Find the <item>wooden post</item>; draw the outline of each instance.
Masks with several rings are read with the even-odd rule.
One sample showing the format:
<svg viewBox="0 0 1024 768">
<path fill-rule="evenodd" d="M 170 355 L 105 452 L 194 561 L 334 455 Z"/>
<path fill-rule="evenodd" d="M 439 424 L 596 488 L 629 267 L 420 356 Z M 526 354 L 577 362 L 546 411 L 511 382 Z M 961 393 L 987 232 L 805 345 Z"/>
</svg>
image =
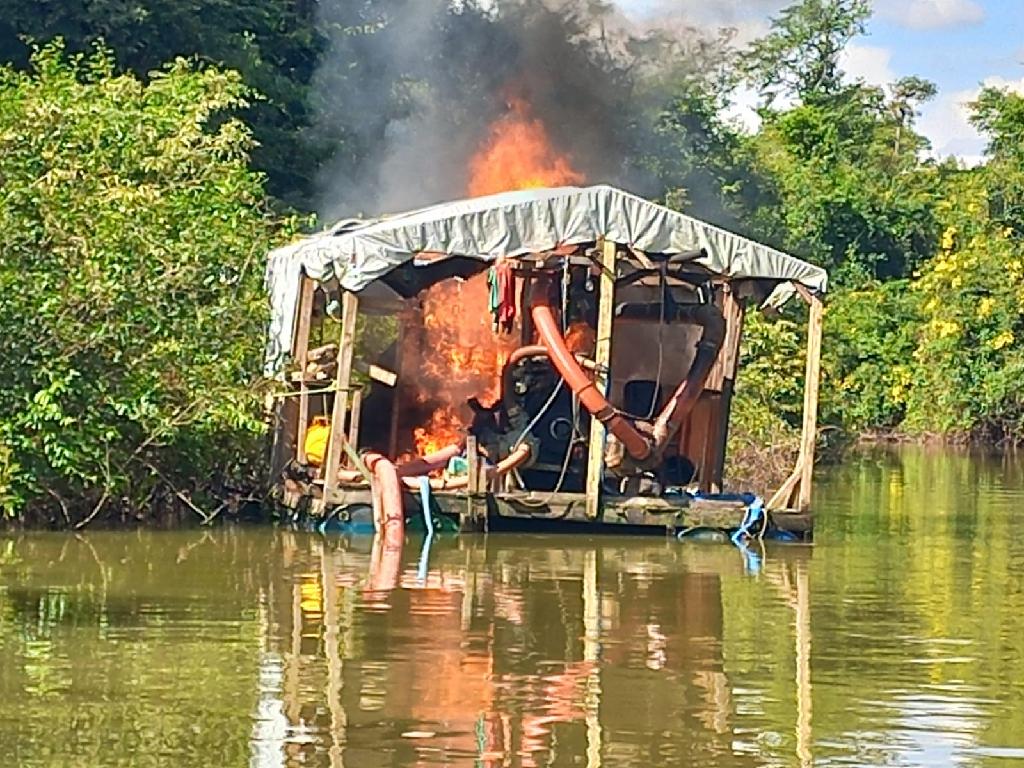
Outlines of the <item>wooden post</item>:
<svg viewBox="0 0 1024 768">
<path fill-rule="evenodd" d="M 348 435 L 347 439 L 350 446 L 354 449 L 358 448 L 362 399 L 363 394 L 361 389 L 356 389 L 352 394 L 352 402 L 349 419 L 348 428 Z"/>
<path fill-rule="evenodd" d="M 337 487 L 342 447 L 342 442 L 346 439 L 345 420 L 348 408 L 355 340 L 355 332 L 358 313 L 358 297 L 353 293 L 345 291 L 343 296 L 342 309 L 342 328 L 339 343 L 337 371 L 334 402 L 330 427 L 330 435 L 324 465 L 325 469 L 323 499 L 325 509 Z"/>
<path fill-rule="evenodd" d="M 460 517 L 460 531 L 481 531 L 480 495 L 487 490 L 484 483 L 483 474 L 485 469 L 479 455 L 477 437 L 471 434 L 466 439 L 467 470 L 468 480 L 466 494 L 466 510 Z"/>
<path fill-rule="evenodd" d="M 475 494 L 480 492 L 479 481 L 479 463 L 478 442 L 476 436 L 469 434 L 466 439 L 467 465 L 468 482 L 467 485 L 467 495 L 471 497 Z"/>
<path fill-rule="evenodd" d="M 721 488 L 723 484 L 731 404 L 737 374 L 745 313 L 745 306 L 735 298 L 731 285 L 727 283 L 723 287 L 723 313 L 726 323 L 726 335 L 718 360 L 721 367 L 720 389 L 721 395 L 717 410 L 718 419 L 714 459 L 711 482 Z"/>
<path fill-rule="evenodd" d="M 823 305 L 820 298 L 808 292 L 800 292 L 809 303 L 808 336 L 805 373 L 803 418 L 800 453 L 801 478 L 798 505 L 799 511 L 808 511 L 811 502 L 812 479 L 817 433 L 817 417 L 820 377 L 820 363 L 823 317 Z"/>
<path fill-rule="evenodd" d="M 301 279 L 300 293 L 297 308 L 297 315 L 292 347 L 293 358 L 299 365 L 299 386 L 298 421 L 296 435 L 295 456 L 298 463 L 305 464 L 307 460 L 305 446 L 309 417 L 309 391 L 306 380 L 306 371 L 315 287 L 315 282 L 303 272 Z"/>
<path fill-rule="evenodd" d="M 405 330 L 409 317 L 407 311 L 401 311 L 397 318 L 398 324 L 396 346 L 395 368 L 398 375 L 397 381 L 391 393 L 391 419 L 389 427 L 388 455 L 396 458 L 398 451 L 398 434 L 400 422 L 400 414 L 403 391 L 405 386 L 404 372 L 404 362 Z"/>
<path fill-rule="evenodd" d="M 617 243 L 605 239 L 600 247 L 602 251 L 598 317 L 596 333 L 595 361 L 597 365 L 595 380 L 598 390 L 606 394 L 609 382 L 609 369 L 611 354 Z M 604 466 L 604 454 L 606 431 L 604 424 L 596 418 L 592 418 L 589 438 L 586 487 L 585 510 L 588 518 L 596 519 L 600 510 L 601 488 Z"/>
</svg>

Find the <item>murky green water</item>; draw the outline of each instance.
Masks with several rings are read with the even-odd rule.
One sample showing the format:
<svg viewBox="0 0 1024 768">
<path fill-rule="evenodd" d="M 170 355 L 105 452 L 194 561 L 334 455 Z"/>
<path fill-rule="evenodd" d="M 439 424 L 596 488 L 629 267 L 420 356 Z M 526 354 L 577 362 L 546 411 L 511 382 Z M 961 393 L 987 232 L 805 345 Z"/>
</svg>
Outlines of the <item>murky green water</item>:
<svg viewBox="0 0 1024 768">
<path fill-rule="evenodd" d="M 0 540 L 0 754 L 4 765 L 31 766 L 500 766 L 704 766 L 817 765 L 1000 766 L 1024 762 L 1024 462 L 912 450 L 893 457 L 867 455 L 822 478 L 817 544 L 813 548 L 772 546 L 752 561 L 731 546 L 686 544 L 656 539 L 491 536 L 435 542 L 423 578 L 418 540 L 408 544 L 390 592 L 387 557 L 375 560 L 369 542 L 261 529 L 19 536 Z"/>
</svg>

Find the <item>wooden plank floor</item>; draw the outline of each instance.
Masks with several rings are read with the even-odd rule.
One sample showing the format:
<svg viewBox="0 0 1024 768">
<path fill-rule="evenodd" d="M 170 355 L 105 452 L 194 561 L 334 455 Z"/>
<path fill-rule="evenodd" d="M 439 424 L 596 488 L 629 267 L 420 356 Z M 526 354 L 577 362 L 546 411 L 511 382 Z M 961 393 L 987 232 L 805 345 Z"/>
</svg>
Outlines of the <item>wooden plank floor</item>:
<svg viewBox="0 0 1024 768">
<path fill-rule="evenodd" d="M 675 531 L 691 528 L 708 528 L 726 531 L 736 530 L 742 523 L 746 513 L 745 505 L 739 501 L 696 499 L 685 497 L 609 497 L 604 500 L 597 520 L 587 517 L 585 493 L 520 492 L 470 495 L 465 492 L 435 491 L 433 498 L 443 514 L 461 521 L 465 530 L 483 530 L 485 518 L 495 522 L 519 522 L 537 530 L 562 524 L 590 525 L 608 530 L 616 527 L 649 529 L 653 532 Z M 813 531 L 813 519 L 811 514 L 772 510 L 770 514 L 772 523 L 780 528 L 805 537 Z M 342 487 L 330 493 L 329 507 L 371 504 L 371 493 L 367 487 Z M 418 494 L 406 491 L 406 501 L 410 508 L 419 509 Z M 291 493 L 287 505 L 294 507 L 301 494 Z"/>
</svg>

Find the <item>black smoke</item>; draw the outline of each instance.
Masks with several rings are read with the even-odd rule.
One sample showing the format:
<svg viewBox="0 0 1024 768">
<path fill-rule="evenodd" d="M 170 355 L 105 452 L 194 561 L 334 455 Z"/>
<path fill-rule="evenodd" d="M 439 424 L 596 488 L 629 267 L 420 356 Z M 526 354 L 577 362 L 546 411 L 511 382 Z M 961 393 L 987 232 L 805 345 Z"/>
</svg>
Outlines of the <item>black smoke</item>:
<svg viewBox="0 0 1024 768">
<path fill-rule="evenodd" d="M 695 84 L 707 89 L 723 63 L 725 40 L 676 25 L 671 31 L 632 28 L 610 4 L 593 0 L 367 0 L 326 0 L 320 3 L 319 28 L 329 43 L 314 80 L 316 123 L 309 139 L 323 143 L 330 155 L 319 181 L 321 214 L 328 219 L 359 213 L 373 215 L 465 196 L 468 161 L 486 135 L 488 126 L 508 108 L 510 96 L 524 98 L 543 121 L 555 145 L 591 183 L 609 182 L 646 195 L 659 195 L 665 181 L 644 157 L 659 140 L 659 111 L 671 91 Z"/>
</svg>

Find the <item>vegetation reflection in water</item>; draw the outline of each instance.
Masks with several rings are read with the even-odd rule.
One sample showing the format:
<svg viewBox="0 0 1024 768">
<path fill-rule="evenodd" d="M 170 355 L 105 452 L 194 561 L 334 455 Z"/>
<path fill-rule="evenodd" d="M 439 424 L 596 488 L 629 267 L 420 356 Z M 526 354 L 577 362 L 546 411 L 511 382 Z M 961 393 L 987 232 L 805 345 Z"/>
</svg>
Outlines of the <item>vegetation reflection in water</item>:
<svg viewBox="0 0 1024 768">
<path fill-rule="evenodd" d="M 816 546 L 768 548 L 756 574 L 732 546 L 614 538 L 514 536 L 435 541 L 425 578 L 419 573 L 419 541 L 410 539 L 390 590 L 369 541 L 260 529 L 183 532 L 94 533 L 81 537 L 28 534 L 0 541 L 0 751 L 13 765 L 450 765 L 489 766 L 1001 765 L 1024 756 L 1024 542 L 1014 535 L 1024 497 L 1024 468 L 1016 462 L 914 450 L 866 455 L 825 477 Z"/>
</svg>

